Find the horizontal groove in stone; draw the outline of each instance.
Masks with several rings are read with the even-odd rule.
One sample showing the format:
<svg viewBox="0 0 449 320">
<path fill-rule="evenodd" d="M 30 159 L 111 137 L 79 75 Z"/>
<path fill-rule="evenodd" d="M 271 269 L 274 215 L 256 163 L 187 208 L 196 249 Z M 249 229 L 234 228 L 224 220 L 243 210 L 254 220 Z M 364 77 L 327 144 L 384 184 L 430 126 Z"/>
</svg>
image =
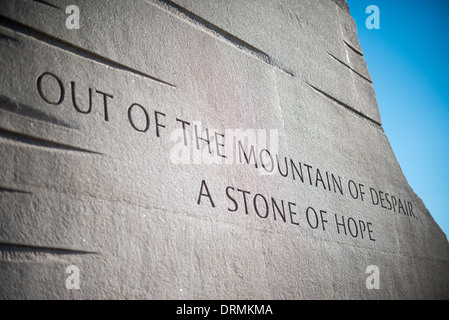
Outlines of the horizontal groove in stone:
<svg viewBox="0 0 449 320">
<path fill-rule="evenodd" d="M 36 39 L 54 47 L 56 47 L 62 50 L 67 51 L 76 55 L 96 62 L 118 70 L 129 72 L 134 74 L 171 87 L 176 87 L 175 85 L 163 80 L 159 79 L 148 74 L 108 58 L 94 52 L 90 51 L 66 41 L 57 38 L 42 31 L 38 30 L 16 21 L 14 21 L 7 17 L 0 15 L 0 26 L 11 29 Z"/>
<path fill-rule="evenodd" d="M 60 143 L 45 139 L 36 137 L 21 133 L 14 132 L 0 127 L 0 138 L 2 138 L 13 143 L 17 143 L 35 147 L 49 149 L 53 151 L 69 151 L 85 153 L 92 154 L 105 155 L 95 151 L 89 150 L 74 146 Z"/>
<path fill-rule="evenodd" d="M 246 53 L 292 77 L 295 77 L 295 73 L 282 65 L 268 54 L 245 41 L 201 17 L 181 6 L 169 0 L 151 0 L 151 2 L 161 8 L 182 20 L 186 21 L 219 39 Z"/>
<path fill-rule="evenodd" d="M 343 107 L 347 110 L 361 118 L 367 120 L 378 129 L 383 130 L 382 128 L 382 124 L 376 121 L 350 106 L 341 101 L 327 93 L 314 86 L 307 82 L 305 82 L 305 83 L 318 93 L 332 101 Z"/>
<path fill-rule="evenodd" d="M 9 252 L 28 252 L 43 253 L 61 255 L 75 255 L 96 254 L 100 254 L 97 252 L 89 251 L 77 249 L 60 247 L 46 246 L 28 244 L 16 243 L 12 243 L 8 242 L 0 241 L 0 251 Z"/>
</svg>

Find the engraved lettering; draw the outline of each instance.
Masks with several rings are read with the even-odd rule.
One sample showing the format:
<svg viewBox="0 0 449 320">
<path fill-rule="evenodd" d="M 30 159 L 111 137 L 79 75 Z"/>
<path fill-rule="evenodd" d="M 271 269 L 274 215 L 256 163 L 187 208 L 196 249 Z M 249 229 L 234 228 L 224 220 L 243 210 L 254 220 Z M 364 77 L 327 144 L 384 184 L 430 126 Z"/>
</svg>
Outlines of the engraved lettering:
<svg viewBox="0 0 449 320">
<path fill-rule="evenodd" d="M 37 89 L 40 97 L 47 103 L 53 105 L 58 105 L 62 103 L 64 99 L 65 94 L 65 90 L 62 82 L 57 76 L 52 73 L 48 72 L 44 72 L 38 77 L 37 82 Z M 50 77 L 56 80 L 57 85 L 58 83 L 59 91 L 59 98 L 55 101 L 50 100 L 44 93 L 42 88 L 42 84 L 44 77 Z"/>
<path fill-rule="evenodd" d="M 128 119 L 131 125 L 136 131 L 144 133 L 145 132 L 149 129 L 150 122 L 148 113 L 142 105 L 135 103 L 133 103 L 128 109 Z M 138 124 L 137 126 L 132 115 L 135 107 L 139 107 L 138 108 L 144 116 L 145 122 L 144 120 L 144 125 L 139 128 Z"/>
</svg>

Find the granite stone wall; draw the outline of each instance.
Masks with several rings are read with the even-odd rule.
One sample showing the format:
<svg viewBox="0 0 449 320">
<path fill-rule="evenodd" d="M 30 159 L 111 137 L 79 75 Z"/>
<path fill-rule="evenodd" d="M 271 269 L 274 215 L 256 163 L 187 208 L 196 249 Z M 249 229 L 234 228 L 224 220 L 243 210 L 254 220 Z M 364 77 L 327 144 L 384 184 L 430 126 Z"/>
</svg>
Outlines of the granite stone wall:
<svg viewBox="0 0 449 320">
<path fill-rule="evenodd" d="M 412 299 L 449 298 L 449 245 L 446 237 L 405 179 L 384 132 L 372 82 L 346 1 L 323 0 L 271 1 L 252 0 L 246 1 L 194 0 L 26 1 L 13 0 L 0 3 L 0 299 Z"/>
</svg>

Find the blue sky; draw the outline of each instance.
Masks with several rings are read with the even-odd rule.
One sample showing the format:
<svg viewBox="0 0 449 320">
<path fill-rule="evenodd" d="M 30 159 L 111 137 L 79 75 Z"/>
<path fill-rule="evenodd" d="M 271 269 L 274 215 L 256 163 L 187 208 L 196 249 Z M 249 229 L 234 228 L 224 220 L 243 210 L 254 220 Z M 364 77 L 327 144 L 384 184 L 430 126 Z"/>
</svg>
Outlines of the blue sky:
<svg viewBox="0 0 449 320">
<path fill-rule="evenodd" d="M 449 236 L 449 213 L 447 207 L 449 196 L 449 80 L 449 0 L 347 0 L 352 16 L 356 21 L 359 39 L 373 81 L 384 129 L 401 167 L 410 185 L 418 196 L 423 200 L 425 205 L 447 236 Z M 370 15 L 365 12 L 368 5 L 376 5 L 380 11 L 380 29 L 368 29 L 364 23 Z"/>
</svg>

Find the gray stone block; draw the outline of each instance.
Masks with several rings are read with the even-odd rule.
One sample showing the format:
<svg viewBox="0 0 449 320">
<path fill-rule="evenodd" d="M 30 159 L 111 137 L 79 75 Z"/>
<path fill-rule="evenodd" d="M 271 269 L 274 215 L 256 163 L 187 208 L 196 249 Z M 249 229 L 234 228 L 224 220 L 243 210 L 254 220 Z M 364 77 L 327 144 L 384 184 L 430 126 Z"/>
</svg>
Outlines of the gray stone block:
<svg viewBox="0 0 449 320">
<path fill-rule="evenodd" d="M 352 19 L 344 1 L 191 1 L 9 1 L 0 7 L 0 299 L 413 299 L 449 297 L 449 250 L 447 239 L 404 177 L 383 130 L 375 94 Z M 80 29 L 67 29 L 65 8 L 75 3 L 80 9 Z M 381 287 L 372 289 L 367 287 L 368 266 L 378 266 Z"/>
</svg>

